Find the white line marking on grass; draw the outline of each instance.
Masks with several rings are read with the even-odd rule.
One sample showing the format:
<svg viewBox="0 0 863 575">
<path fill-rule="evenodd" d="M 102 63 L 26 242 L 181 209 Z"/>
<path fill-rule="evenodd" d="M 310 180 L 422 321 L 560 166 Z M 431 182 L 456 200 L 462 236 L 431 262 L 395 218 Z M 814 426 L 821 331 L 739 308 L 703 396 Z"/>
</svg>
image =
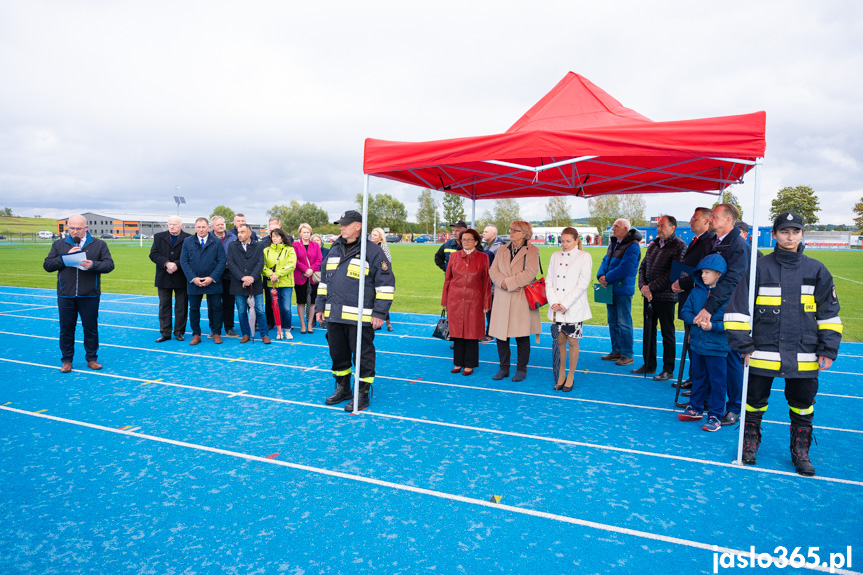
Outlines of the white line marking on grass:
<svg viewBox="0 0 863 575">
<path fill-rule="evenodd" d="M 485 500 L 352 474 L 239 452 L 171 439 L 159 436 L 144 434 L 129 430 L 116 429 L 96 424 L 0 406 L 2 410 L 27 416 L 40 418 L 91 429 L 166 444 L 260 463 L 278 465 L 299 471 L 332 477 L 422 495 L 483 507 L 488 509 L 541 518 L 580 526 L 592 529 L 709 551 L 742 555 L 748 552 L 706 543 L 601 523 L 558 514 L 486 501 Z M 801 567 L 818 571 L 827 572 L 827 567 L 805 564 Z M 833 569 L 833 573 L 843 573 L 855 575 L 863 575 L 857 572 Z"/>
<path fill-rule="evenodd" d="M 833 277 L 839 279 L 853 283 L 861 285 L 863 285 L 863 282 L 858 281 L 847 278 L 841 277 L 842 276 L 833 275 Z"/>
<path fill-rule="evenodd" d="M 363 414 L 374 417 L 473 431 L 480 433 L 527 439 L 550 443 L 638 455 L 680 461 L 760 472 L 778 474 L 796 478 L 802 477 L 795 472 L 791 472 L 747 466 L 739 466 L 733 463 L 725 463 L 682 456 L 645 451 L 558 438 L 447 422 L 416 418 L 365 410 Z M 343 411 L 342 406 L 330 406 L 250 394 L 239 392 L 242 397 L 297 406 L 331 410 L 337 412 Z M 226 395 L 230 398 L 240 394 L 234 392 L 161 381 L 153 382 L 165 386 Z M 124 376 L 116 376 L 106 373 L 78 370 L 72 370 L 83 374 L 134 381 L 145 381 L 139 378 Z M 863 486 L 863 482 L 820 476 L 805 478 Z M 51 368 L 53 367 L 34 363 L 0 358 L 1 361 Z M 788 422 L 764 420 L 762 422 L 790 426 Z M 856 431 L 813 426 L 817 429 L 829 429 L 839 431 Z"/>
</svg>

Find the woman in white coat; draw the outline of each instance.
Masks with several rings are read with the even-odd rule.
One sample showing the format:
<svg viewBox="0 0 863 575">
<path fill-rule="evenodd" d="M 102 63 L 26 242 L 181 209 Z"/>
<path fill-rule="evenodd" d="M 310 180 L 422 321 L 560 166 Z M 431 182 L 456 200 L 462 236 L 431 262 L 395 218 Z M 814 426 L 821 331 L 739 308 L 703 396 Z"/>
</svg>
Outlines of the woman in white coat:
<svg viewBox="0 0 863 575">
<path fill-rule="evenodd" d="M 547 318 L 558 325 L 558 340 L 561 362 L 558 379 L 554 389 L 570 392 L 573 387 L 575 369 L 578 361 L 579 349 L 579 340 L 582 336 L 582 323 L 592 317 L 587 294 L 592 272 L 592 259 L 589 253 L 583 251 L 577 230 L 569 226 L 562 231 L 560 239 L 562 251 L 552 254 L 546 279 L 546 290 L 549 307 Z M 566 374 L 566 358 L 568 354 L 569 360 L 569 374 Z M 569 354 L 565 352 L 569 343 Z"/>
</svg>

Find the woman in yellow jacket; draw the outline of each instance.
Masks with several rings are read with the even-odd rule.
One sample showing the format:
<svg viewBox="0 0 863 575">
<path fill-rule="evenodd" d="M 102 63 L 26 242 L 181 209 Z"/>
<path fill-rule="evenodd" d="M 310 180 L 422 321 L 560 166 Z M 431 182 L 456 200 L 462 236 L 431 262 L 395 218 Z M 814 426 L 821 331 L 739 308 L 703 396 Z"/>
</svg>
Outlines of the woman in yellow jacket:
<svg viewBox="0 0 863 575">
<path fill-rule="evenodd" d="M 277 339 L 292 339 L 291 328 L 291 301 L 294 284 L 294 278 L 293 273 L 296 266 L 296 254 L 285 233 L 280 229 L 275 229 L 270 232 L 270 245 L 263 250 L 264 258 L 264 266 L 262 274 L 268 281 L 277 294 L 273 294 L 273 301 L 277 300 L 280 313 L 280 322 L 277 326 Z"/>
</svg>

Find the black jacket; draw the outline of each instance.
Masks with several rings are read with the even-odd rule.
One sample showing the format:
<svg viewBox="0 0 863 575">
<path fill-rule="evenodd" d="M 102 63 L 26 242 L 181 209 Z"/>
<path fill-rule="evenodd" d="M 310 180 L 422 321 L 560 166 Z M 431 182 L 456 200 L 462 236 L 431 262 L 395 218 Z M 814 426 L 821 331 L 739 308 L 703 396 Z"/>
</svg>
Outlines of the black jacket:
<svg viewBox="0 0 863 575">
<path fill-rule="evenodd" d="M 259 295 L 263 293 L 262 273 L 264 265 L 263 243 L 259 242 L 251 242 L 244 251 L 242 242 L 236 240 L 228 246 L 227 267 L 231 275 L 231 281 L 230 294 L 235 295 Z M 241 279 L 246 276 L 254 277 L 254 283 L 249 287 L 243 287 Z"/>
<path fill-rule="evenodd" d="M 187 283 L 186 278 L 180 266 L 180 259 L 184 240 L 191 235 L 181 230 L 176 241 L 172 245 L 170 231 L 159 232 L 155 234 L 149 257 L 156 264 L 155 287 L 160 288 L 181 289 L 185 290 Z M 177 264 L 178 270 L 170 275 L 165 269 L 165 265 L 168 261 Z"/>
<path fill-rule="evenodd" d="M 62 256 L 68 253 L 75 245 L 71 234 L 64 239 L 59 239 L 54 242 L 48 255 L 44 260 L 43 267 L 47 272 L 58 271 L 57 286 L 58 297 L 97 297 L 101 295 L 100 284 L 101 274 L 111 272 L 114 268 L 114 263 L 106 243 L 99 239 L 93 238 L 88 231 L 80 247 L 86 254 L 86 258 L 93 262 L 92 268 L 88 270 L 81 270 L 76 267 L 66 267 L 62 260 Z"/>
<path fill-rule="evenodd" d="M 735 227 L 726 236 L 719 245 L 714 248 L 711 253 L 718 253 L 725 259 L 727 266 L 726 274 L 721 277 L 715 288 L 710 291 L 710 296 L 703 308 L 712 315 L 730 300 L 732 294 L 743 276 L 747 272 L 750 258 L 750 246 L 740 235 Z"/>
<path fill-rule="evenodd" d="M 639 289 L 648 286 L 655 300 L 677 302 L 677 294 L 672 291 L 670 277 L 672 262 L 681 260 L 686 247 L 685 243 L 676 235 L 661 244 L 658 237 L 649 245 L 639 267 L 638 280 Z"/>
</svg>

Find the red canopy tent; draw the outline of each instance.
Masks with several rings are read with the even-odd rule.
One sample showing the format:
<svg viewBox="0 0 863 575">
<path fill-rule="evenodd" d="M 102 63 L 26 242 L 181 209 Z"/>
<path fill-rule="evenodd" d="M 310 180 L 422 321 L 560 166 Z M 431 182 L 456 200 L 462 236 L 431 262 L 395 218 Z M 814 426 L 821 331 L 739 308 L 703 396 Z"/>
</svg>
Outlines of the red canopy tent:
<svg viewBox="0 0 863 575">
<path fill-rule="evenodd" d="M 654 122 L 621 104 L 587 79 L 570 71 L 561 82 L 503 134 L 423 142 L 397 142 L 369 139 L 365 141 L 364 173 L 476 199 L 574 195 L 586 197 L 610 193 L 622 194 L 695 191 L 719 194 L 729 185 L 738 184 L 765 151 L 765 113 L 671 122 Z"/>
<path fill-rule="evenodd" d="M 626 107 L 584 77 L 571 72 L 503 134 L 423 142 L 400 142 L 366 139 L 364 158 L 365 181 L 362 234 L 366 234 L 368 183 L 371 175 L 476 199 L 510 198 L 575 195 L 587 198 L 604 194 L 631 194 L 681 192 L 697 192 L 720 195 L 727 186 L 742 183 L 744 175 L 755 166 L 753 224 L 758 229 L 757 213 L 760 182 L 758 167 L 764 155 L 766 114 L 761 112 L 742 115 L 657 123 Z M 750 271 L 750 310 L 754 303 L 756 249 L 752 249 Z M 741 463 L 745 409 L 740 424 L 737 464 Z M 746 397 L 748 366 L 744 368 L 743 401 Z M 357 356 L 361 345 L 358 328 Z M 360 259 L 365 265 L 365 245 Z M 363 297 L 363 286 L 360 282 L 360 302 Z"/>
</svg>

